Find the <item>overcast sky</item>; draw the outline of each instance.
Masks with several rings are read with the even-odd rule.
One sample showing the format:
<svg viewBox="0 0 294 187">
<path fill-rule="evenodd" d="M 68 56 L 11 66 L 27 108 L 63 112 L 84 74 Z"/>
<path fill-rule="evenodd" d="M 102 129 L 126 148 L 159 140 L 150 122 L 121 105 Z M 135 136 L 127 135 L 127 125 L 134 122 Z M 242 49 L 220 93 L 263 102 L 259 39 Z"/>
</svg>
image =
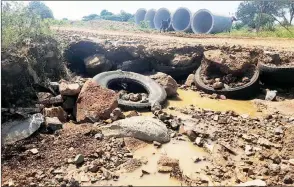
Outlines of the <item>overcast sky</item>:
<svg viewBox="0 0 294 187">
<path fill-rule="evenodd" d="M 101 10 L 106 9 L 111 12 L 118 13 L 122 10 L 131 13 L 135 13 L 137 9 L 141 8 L 152 9 L 150 8 L 158 9 L 163 7 L 167 8 L 171 11 L 175 11 L 179 7 L 184 7 L 188 8 L 193 12 L 199 9 L 205 8 L 215 13 L 219 14 L 228 15 L 236 12 L 238 6 L 241 1 L 44 1 L 46 5 L 52 9 L 55 18 L 58 19 L 67 18 L 72 20 L 76 20 L 80 19 L 84 16 L 91 14 L 100 14 Z M 29 2 L 25 2 L 26 5 Z"/>
</svg>

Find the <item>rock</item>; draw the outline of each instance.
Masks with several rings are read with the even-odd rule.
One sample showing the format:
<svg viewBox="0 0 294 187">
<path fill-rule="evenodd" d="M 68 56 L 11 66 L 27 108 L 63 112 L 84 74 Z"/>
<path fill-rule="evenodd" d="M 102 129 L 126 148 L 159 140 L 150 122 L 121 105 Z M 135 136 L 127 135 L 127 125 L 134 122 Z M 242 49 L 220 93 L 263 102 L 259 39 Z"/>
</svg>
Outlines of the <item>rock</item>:
<svg viewBox="0 0 294 187">
<path fill-rule="evenodd" d="M 197 137 L 194 143 L 199 146 L 202 146 L 203 144 L 204 143 L 202 138 L 201 137 Z"/>
<path fill-rule="evenodd" d="M 38 154 L 38 149 L 34 148 L 29 150 L 32 154 Z"/>
<path fill-rule="evenodd" d="M 112 68 L 113 64 L 108 59 L 107 60 L 103 54 L 95 54 L 93 55 L 88 57 L 84 59 L 85 67 L 86 65 L 86 70 L 89 75 L 93 76 L 100 73 L 105 71 L 109 71 Z"/>
<path fill-rule="evenodd" d="M 254 154 L 253 150 L 252 152 L 252 147 L 250 145 L 246 145 L 245 148 L 245 154 L 248 156 L 250 156 Z"/>
<path fill-rule="evenodd" d="M 291 176 L 292 175 L 287 174 L 289 175 L 287 175 L 283 178 L 283 182 L 286 184 L 293 184 L 293 180 Z"/>
<path fill-rule="evenodd" d="M 34 114 L 27 118 L 22 120 L 15 120 L 10 122 L 6 122 L 2 124 L 1 125 L 1 141 L 6 144 L 14 143 L 14 142 L 27 138 L 40 128 L 41 124 L 44 123 L 44 116 L 40 113 L 36 113 L 38 114 Z"/>
<path fill-rule="evenodd" d="M 153 141 L 153 145 L 158 148 L 161 147 L 161 143 L 157 142 L 158 141 Z"/>
<path fill-rule="evenodd" d="M 61 175 L 56 175 L 55 178 L 58 182 L 62 182 L 64 179 L 65 178 Z"/>
<path fill-rule="evenodd" d="M 272 173 L 276 174 L 280 172 L 280 166 L 277 164 L 270 164 L 268 167 Z"/>
<path fill-rule="evenodd" d="M 243 77 L 242 80 L 243 83 L 247 83 L 251 81 L 250 80 L 248 77 Z"/>
<path fill-rule="evenodd" d="M 270 101 L 272 101 L 276 98 L 277 92 L 278 91 L 274 90 L 272 91 L 267 89 L 266 91 L 266 95 L 265 100 Z"/>
<path fill-rule="evenodd" d="M 125 117 L 129 117 L 127 118 L 135 116 L 140 116 L 140 113 L 134 110 L 135 111 L 129 111 L 125 113 Z"/>
<path fill-rule="evenodd" d="M 215 82 L 220 82 L 222 80 L 219 78 L 215 78 Z"/>
<path fill-rule="evenodd" d="M 98 140 L 102 140 L 104 136 L 102 133 L 98 133 L 94 135 L 94 138 Z"/>
<path fill-rule="evenodd" d="M 56 117 L 62 122 L 66 122 L 67 120 L 67 113 L 64 111 L 62 107 L 58 106 L 59 107 L 45 108 L 44 107 L 43 113 L 44 111 L 44 116 L 49 117 Z"/>
<path fill-rule="evenodd" d="M 76 116 L 77 122 L 86 121 L 90 120 L 88 119 L 92 119 L 95 121 L 99 119 L 107 119 L 109 118 L 111 113 L 118 105 L 117 98 L 118 100 L 118 95 L 113 91 L 109 89 L 105 88 L 103 88 L 95 83 L 94 81 L 90 80 L 84 84 L 84 85 L 78 97 L 77 102 Z"/>
<path fill-rule="evenodd" d="M 122 101 L 123 100 L 127 100 L 126 101 L 130 100 L 130 95 L 129 94 L 125 94 L 121 96 Z"/>
<path fill-rule="evenodd" d="M 46 117 L 45 120 L 45 124 L 48 130 L 52 131 L 56 131 L 57 130 L 62 129 L 62 122 L 60 122 L 60 120 L 56 117 Z"/>
<path fill-rule="evenodd" d="M 66 96 L 62 105 L 63 109 L 68 110 L 70 110 L 74 108 L 75 106 L 75 98 L 74 97 Z"/>
<path fill-rule="evenodd" d="M 147 103 L 149 101 L 148 96 L 147 94 L 143 93 L 141 95 L 141 101 L 139 102 L 143 103 Z"/>
<path fill-rule="evenodd" d="M 219 117 L 218 115 L 215 115 L 213 118 L 214 121 L 218 121 Z"/>
<path fill-rule="evenodd" d="M 111 120 L 115 121 L 116 120 L 120 119 L 124 119 L 125 117 L 120 108 L 115 108 L 110 115 Z"/>
<path fill-rule="evenodd" d="M 110 180 L 113 176 L 112 172 L 111 172 L 105 168 L 103 167 L 102 167 L 99 169 L 103 172 L 103 176 L 104 176 L 106 180 Z"/>
<path fill-rule="evenodd" d="M 185 86 L 186 85 L 190 87 L 194 84 L 194 79 L 195 75 L 194 74 L 190 74 L 187 78 L 185 82 Z"/>
<path fill-rule="evenodd" d="M 222 89 L 224 86 L 225 85 L 221 82 L 216 82 L 211 86 L 215 89 Z"/>
<path fill-rule="evenodd" d="M 208 97 L 212 99 L 217 99 L 218 98 L 218 94 L 214 93 Z"/>
<path fill-rule="evenodd" d="M 63 102 L 63 99 L 61 95 L 58 95 L 54 97 L 51 93 L 41 92 L 40 91 L 37 95 L 38 99 L 38 103 L 46 105 L 49 105 L 58 104 Z"/>
<path fill-rule="evenodd" d="M 294 166 L 294 159 L 289 159 L 288 162 L 292 165 Z"/>
<path fill-rule="evenodd" d="M 257 179 L 255 180 L 254 180 L 243 183 L 236 185 L 237 186 L 267 186 L 266 182 L 262 180 L 258 179 Z"/>
<path fill-rule="evenodd" d="M 187 133 L 187 135 L 191 142 L 192 141 L 193 142 L 196 138 L 197 137 L 195 132 L 191 130 L 187 130 L 186 135 Z"/>
<path fill-rule="evenodd" d="M 176 96 L 178 95 L 177 91 L 178 87 L 177 82 L 170 76 L 166 74 L 161 72 L 158 72 L 155 74 L 150 75 L 150 77 L 162 86 L 163 86 L 166 92 L 168 97 Z"/>
<path fill-rule="evenodd" d="M 170 158 L 166 156 L 161 156 L 158 161 L 157 164 L 157 168 L 158 172 L 171 172 L 175 170 L 175 169 L 179 167 L 179 160 L 177 159 Z"/>
<path fill-rule="evenodd" d="M 90 164 L 88 169 L 89 171 L 94 173 L 98 172 L 98 171 L 100 167 L 100 166 L 97 162 L 93 161 L 94 162 L 90 162 L 92 163 Z"/>
<path fill-rule="evenodd" d="M 266 147 L 271 147 L 272 145 L 272 143 L 268 140 L 264 138 L 262 138 L 260 137 L 257 142 L 259 144 Z"/>
<path fill-rule="evenodd" d="M 226 100 L 227 99 L 225 95 L 220 95 L 219 98 L 223 100 Z"/>
<path fill-rule="evenodd" d="M 283 131 L 282 126 L 278 126 L 280 127 L 275 128 L 274 132 L 276 133 L 274 134 L 280 135 L 278 134 L 283 134 Z"/>
<path fill-rule="evenodd" d="M 141 95 L 139 94 L 130 94 L 130 100 L 134 102 L 139 102 L 137 101 L 141 100 Z"/>
<path fill-rule="evenodd" d="M 59 83 L 57 82 L 50 82 L 49 85 L 55 92 L 58 92 L 59 90 Z"/>
<path fill-rule="evenodd" d="M 77 83 L 72 83 L 72 84 L 64 82 L 61 82 L 59 86 L 59 91 L 61 95 L 68 96 L 74 96 L 79 94 L 81 90 L 80 85 Z"/>
<path fill-rule="evenodd" d="M 104 136 L 109 137 L 132 137 L 145 141 L 151 142 L 156 141 L 161 143 L 165 143 L 169 141 L 170 139 L 166 125 L 162 122 L 160 120 L 149 117 L 141 116 L 136 116 L 134 117 L 128 118 L 116 121 L 111 124 L 104 126 L 100 127 Z"/>
<path fill-rule="evenodd" d="M 194 156 L 192 159 L 194 163 L 197 163 L 203 160 L 203 157 L 201 156 Z"/>
<path fill-rule="evenodd" d="M 160 110 L 162 110 L 162 106 L 159 104 L 161 103 L 155 102 L 151 104 L 151 111 L 154 112 Z"/>
<path fill-rule="evenodd" d="M 74 160 L 75 164 L 78 165 L 82 164 L 84 161 L 84 156 L 82 154 L 78 154 L 78 156 L 77 154 Z"/>
</svg>

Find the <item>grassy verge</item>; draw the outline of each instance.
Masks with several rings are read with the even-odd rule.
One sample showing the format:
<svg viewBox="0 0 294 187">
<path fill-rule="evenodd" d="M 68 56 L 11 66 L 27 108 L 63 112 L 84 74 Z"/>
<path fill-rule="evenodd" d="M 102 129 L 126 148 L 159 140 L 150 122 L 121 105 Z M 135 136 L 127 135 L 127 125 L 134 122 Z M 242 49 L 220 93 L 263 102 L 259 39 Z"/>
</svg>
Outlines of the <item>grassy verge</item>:
<svg viewBox="0 0 294 187">
<path fill-rule="evenodd" d="M 32 12 L 27 9 L 22 2 L 2 2 L 1 9 L 2 7 L 2 42 L 2 47 L 6 47 L 11 45 L 22 41 L 27 38 L 33 38 L 37 37 L 41 35 L 51 35 L 52 33 L 49 28 L 49 24 L 47 23 L 38 16 Z"/>
<path fill-rule="evenodd" d="M 284 28 L 279 26 L 280 27 L 276 27 L 274 31 L 262 31 L 258 32 L 248 31 L 248 29 L 247 28 L 243 28 L 238 30 L 233 29 L 231 32 L 232 33 L 220 33 L 216 35 L 229 36 L 235 36 L 252 37 L 267 37 L 284 38 L 294 38 L 294 26 L 287 28 L 291 31 L 290 32 Z"/>
</svg>

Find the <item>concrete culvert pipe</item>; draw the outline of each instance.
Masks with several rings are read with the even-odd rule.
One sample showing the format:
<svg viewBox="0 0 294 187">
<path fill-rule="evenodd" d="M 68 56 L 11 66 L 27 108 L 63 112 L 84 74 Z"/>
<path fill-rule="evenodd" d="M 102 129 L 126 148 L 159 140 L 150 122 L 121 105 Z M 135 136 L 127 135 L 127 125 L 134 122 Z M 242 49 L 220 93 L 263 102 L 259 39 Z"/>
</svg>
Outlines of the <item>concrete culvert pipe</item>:
<svg viewBox="0 0 294 187">
<path fill-rule="evenodd" d="M 194 33 L 201 34 L 218 33 L 226 31 L 229 31 L 232 25 L 231 17 L 223 16 L 216 15 L 211 13 L 209 10 L 203 9 L 199 9 L 193 16 L 191 22 L 191 26 Z"/>
<path fill-rule="evenodd" d="M 166 20 L 171 19 L 171 14 L 169 10 L 165 8 L 162 8 L 158 9 L 154 17 L 154 23 L 155 29 L 160 30 L 161 25 L 162 21 L 162 20 Z M 171 24 L 170 22 L 169 29 L 167 30 L 171 30 L 172 29 Z"/>
<path fill-rule="evenodd" d="M 191 20 L 191 15 L 192 17 L 190 10 L 186 8 L 182 7 L 180 8 L 178 8 L 174 13 L 171 20 L 172 20 L 172 26 L 175 31 L 181 31 L 188 32 L 192 31 L 190 22 Z"/>
<path fill-rule="evenodd" d="M 135 14 L 135 22 L 138 26 L 142 20 L 143 21 L 144 21 L 145 15 L 147 11 L 145 10 L 147 9 L 141 8 L 137 10 Z"/>
<path fill-rule="evenodd" d="M 149 27 L 151 28 L 155 28 L 154 23 L 154 17 L 156 13 L 156 10 L 154 9 L 150 9 L 150 11 L 149 9 L 145 15 L 144 21 L 148 21 L 149 23 Z"/>
</svg>

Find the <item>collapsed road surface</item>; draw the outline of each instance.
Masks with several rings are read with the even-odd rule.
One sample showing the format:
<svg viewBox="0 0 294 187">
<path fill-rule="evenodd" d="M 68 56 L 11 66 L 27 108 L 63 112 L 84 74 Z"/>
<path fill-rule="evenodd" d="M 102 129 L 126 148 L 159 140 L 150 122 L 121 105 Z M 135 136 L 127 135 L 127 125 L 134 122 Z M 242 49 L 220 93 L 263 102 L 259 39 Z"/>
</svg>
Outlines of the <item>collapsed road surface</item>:
<svg viewBox="0 0 294 187">
<path fill-rule="evenodd" d="M 277 49 L 281 50 L 294 51 L 294 39 L 272 38 L 268 38 L 236 37 L 225 36 L 205 35 L 196 35 L 182 34 L 184 33 L 178 34 L 165 34 L 165 35 L 157 33 L 152 33 L 152 34 L 141 32 L 133 32 L 128 30 L 124 32 L 108 30 L 100 30 L 99 27 L 90 28 L 60 27 L 51 27 L 55 30 L 60 31 L 67 31 L 73 33 L 77 33 L 85 35 L 89 35 L 94 34 L 98 35 L 101 37 L 106 37 L 110 39 L 111 37 L 115 38 L 120 37 L 126 37 L 134 39 L 141 39 L 143 38 L 149 40 L 156 40 L 161 42 L 163 41 L 167 43 L 176 43 L 193 44 L 198 45 L 196 44 L 209 45 L 225 45 L 223 44 L 232 45 L 241 45 L 244 47 L 252 47 L 256 46 L 266 48 L 270 48 Z"/>
<path fill-rule="evenodd" d="M 195 87 L 194 74 L 197 67 L 193 66 L 193 73 L 181 80 L 174 80 L 172 76 L 157 72 L 148 72 L 143 80 L 134 73 L 118 71 L 111 71 L 108 65 L 112 63 L 107 57 L 115 61 L 126 58 L 125 62 L 119 62 L 119 68 L 136 67 L 136 71 L 141 71 L 140 60 L 132 61 L 134 57 L 149 55 L 160 60 L 164 58 L 172 59 L 172 64 L 179 69 L 198 62 L 202 55 L 199 45 L 192 48 L 179 41 L 183 38 L 156 35 L 161 39 L 149 37 L 143 39 L 138 36 L 129 36 L 122 39 L 121 35 L 111 35 L 82 32 L 82 34 L 97 39 L 100 43 L 103 39 L 106 51 L 84 41 L 66 51 L 71 62 L 85 63 L 81 72 L 73 72 L 77 74 L 81 73 L 84 77 L 71 75 L 67 80 L 56 80 L 45 89 L 37 93 L 37 102 L 43 104 L 42 113 L 45 117 L 45 124 L 40 124 L 40 128 L 28 138 L 2 146 L 2 180 L 5 186 L 47 186 L 52 185 L 71 186 L 128 185 L 154 185 L 171 186 L 222 185 L 293 185 L 294 169 L 293 135 L 294 129 L 293 107 L 294 89 L 274 87 L 278 91 L 274 101 L 265 101 L 266 89 L 263 85 L 253 100 L 239 101 L 229 99 L 219 94 L 206 94 Z M 168 101 L 165 105 L 152 107 L 152 112 L 140 112 L 138 106 L 150 106 L 147 89 L 156 84 L 151 79 L 157 82 L 163 88 L 156 91 L 161 99 L 167 97 Z M 90 77 L 86 74 L 87 70 L 105 71 L 103 78 L 92 82 Z M 66 39 L 78 37 L 76 30 L 58 32 L 67 45 Z M 96 49 L 103 50 L 103 54 L 92 54 L 85 60 L 81 59 L 81 51 L 93 51 L 97 53 Z M 21 110 L 12 108 L 2 110 L 4 114 L 22 116 Z M 122 73 L 129 79 L 134 78 L 137 84 L 119 81 Z M 136 109 L 125 111 L 119 108 L 125 104 L 130 105 Z M 207 45 L 204 50 L 223 48 L 216 45 Z M 246 50 L 243 46 L 232 47 L 236 52 Z M 128 50 L 131 54 L 118 55 L 121 49 Z M 94 64 L 102 65 L 96 69 L 90 66 Z M 138 49 L 148 48 L 144 53 Z M 21 120 L 22 125 L 29 120 Z M 180 49 L 172 48 L 178 44 Z M 150 71 L 150 66 L 143 66 Z M 153 92 L 151 97 L 157 98 Z M 145 82 L 150 83 L 144 88 Z M 226 50 L 226 45 L 220 43 Z M 124 42 L 128 43 L 125 49 Z M 11 123 L 8 119 L 6 125 Z M 176 40 L 171 42 L 172 37 Z"/>
</svg>

